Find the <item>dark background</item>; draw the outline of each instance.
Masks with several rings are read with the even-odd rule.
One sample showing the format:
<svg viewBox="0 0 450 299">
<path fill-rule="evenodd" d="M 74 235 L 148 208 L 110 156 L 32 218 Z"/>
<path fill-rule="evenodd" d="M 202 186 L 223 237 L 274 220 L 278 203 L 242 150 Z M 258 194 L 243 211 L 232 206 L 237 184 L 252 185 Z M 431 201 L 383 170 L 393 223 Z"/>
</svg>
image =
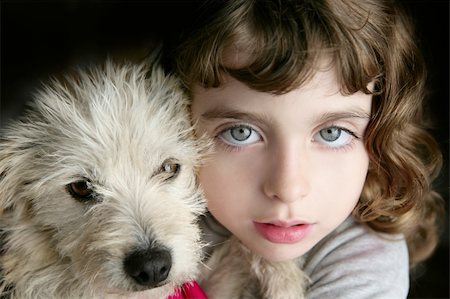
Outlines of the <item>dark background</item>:
<svg viewBox="0 0 450 299">
<path fill-rule="evenodd" d="M 50 76 L 63 72 L 70 66 L 89 63 L 104 59 L 108 55 L 124 56 L 133 55 L 139 58 L 144 52 L 134 50 L 151 46 L 155 40 L 188 25 L 196 16 L 193 11 L 202 1 L 77 1 L 71 0 L 49 1 L 36 1 L 4 0 L 0 2 L 1 18 L 1 70 L 0 127 L 20 114 L 26 101 L 30 100 L 32 91 Z M 432 0 L 401 1 L 416 21 L 418 34 L 418 40 L 428 64 L 430 97 L 428 109 L 433 119 L 432 133 L 441 145 L 445 161 L 444 168 L 435 185 L 445 200 L 448 212 L 449 106 L 449 2 Z M 449 226 L 447 217 L 443 225 L 442 240 L 434 256 L 412 273 L 410 298 L 449 298 Z"/>
</svg>

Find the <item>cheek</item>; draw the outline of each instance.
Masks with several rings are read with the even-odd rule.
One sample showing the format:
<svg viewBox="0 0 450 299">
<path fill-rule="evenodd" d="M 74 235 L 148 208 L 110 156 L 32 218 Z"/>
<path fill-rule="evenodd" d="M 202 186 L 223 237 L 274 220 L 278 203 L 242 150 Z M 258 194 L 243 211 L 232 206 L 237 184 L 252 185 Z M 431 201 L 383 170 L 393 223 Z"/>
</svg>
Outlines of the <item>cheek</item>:
<svg viewBox="0 0 450 299">
<path fill-rule="evenodd" d="M 211 156 L 207 164 L 200 168 L 199 173 L 199 177 L 200 183 L 205 191 L 211 194 L 219 194 L 233 188 L 240 178 L 244 177 L 242 170 L 244 164 L 240 161 L 223 153 L 218 150 L 218 151 Z"/>
<path fill-rule="evenodd" d="M 223 171 L 213 165 L 209 164 L 209 165 L 201 168 L 199 172 L 199 181 L 205 195 L 208 208 L 224 202 L 223 198 L 227 197 L 226 191 L 230 189 L 228 185 L 229 179 Z"/>
<path fill-rule="evenodd" d="M 341 159 L 333 161 L 327 161 L 327 164 L 325 159 L 317 163 L 322 166 L 315 168 L 321 170 L 315 174 L 315 184 L 314 188 L 316 191 L 321 193 L 320 198 L 327 198 L 330 204 L 337 203 L 341 203 L 338 205 L 334 205 L 345 209 L 353 209 L 360 197 L 367 173 L 368 167 L 368 156 L 362 151 L 357 155 L 342 156 Z"/>
<path fill-rule="evenodd" d="M 222 159 L 219 157 L 213 157 L 210 163 L 201 168 L 199 172 L 199 178 L 200 184 L 204 191 L 206 198 L 208 209 L 229 209 L 233 204 L 233 202 L 239 201 L 247 194 L 251 184 L 248 180 L 248 175 L 241 163 L 236 163 L 228 159 Z"/>
</svg>

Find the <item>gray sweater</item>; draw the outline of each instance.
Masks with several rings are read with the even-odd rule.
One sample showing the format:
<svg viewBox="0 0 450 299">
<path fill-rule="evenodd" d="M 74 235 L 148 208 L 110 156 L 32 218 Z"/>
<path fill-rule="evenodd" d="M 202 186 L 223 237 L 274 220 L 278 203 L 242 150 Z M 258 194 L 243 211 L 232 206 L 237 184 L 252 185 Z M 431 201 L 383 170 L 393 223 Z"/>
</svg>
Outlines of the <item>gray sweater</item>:
<svg viewBox="0 0 450 299">
<path fill-rule="evenodd" d="M 408 252 L 405 240 L 400 236 L 394 236 L 372 232 L 364 226 L 359 224 L 348 218 L 344 223 L 310 250 L 305 256 L 304 270 L 312 281 L 307 292 L 307 299 L 337 299 L 341 298 L 350 299 L 377 299 L 402 299 L 407 297 L 409 286 L 409 269 Z M 203 223 L 205 239 L 213 244 L 220 242 L 228 237 L 229 233 L 211 217 L 206 217 Z"/>
</svg>

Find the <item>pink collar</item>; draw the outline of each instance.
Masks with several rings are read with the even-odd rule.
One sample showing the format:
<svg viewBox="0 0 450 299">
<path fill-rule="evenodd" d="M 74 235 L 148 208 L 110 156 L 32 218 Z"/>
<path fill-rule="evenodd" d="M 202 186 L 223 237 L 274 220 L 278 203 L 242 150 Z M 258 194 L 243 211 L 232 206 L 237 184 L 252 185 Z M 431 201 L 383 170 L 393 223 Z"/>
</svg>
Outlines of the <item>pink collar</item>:
<svg viewBox="0 0 450 299">
<path fill-rule="evenodd" d="M 189 281 L 191 282 L 184 283 L 181 287 L 177 288 L 174 294 L 168 296 L 166 299 L 207 299 L 206 295 L 202 290 L 196 281 Z"/>
</svg>

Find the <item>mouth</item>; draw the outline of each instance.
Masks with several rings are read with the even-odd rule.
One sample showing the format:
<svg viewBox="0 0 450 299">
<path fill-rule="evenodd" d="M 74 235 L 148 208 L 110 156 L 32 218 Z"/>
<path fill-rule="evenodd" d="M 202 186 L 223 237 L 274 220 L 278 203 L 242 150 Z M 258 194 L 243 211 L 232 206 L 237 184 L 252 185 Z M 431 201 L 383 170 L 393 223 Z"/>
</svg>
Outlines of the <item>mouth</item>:
<svg viewBox="0 0 450 299">
<path fill-rule="evenodd" d="M 292 221 L 288 222 L 284 221 L 273 221 L 269 222 L 254 222 L 254 226 L 261 236 L 267 240 L 273 243 L 282 244 L 291 244 L 296 243 L 302 240 L 308 233 L 312 229 L 312 224 L 307 223 L 299 221 Z"/>
<path fill-rule="evenodd" d="M 142 298 L 137 294 L 142 294 L 145 292 L 155 289 L 163 287 L 171 282 L 167 281 L 166 282 L 158 283 L 160 284 L 151 287 L 147 287 L 138 285 L 134 285 L 129 287 L 121 288 L 109 288 L 106 292 L 106 287 L 104 291 L 104 292 L 112 296 L 120 296 L 120 298 L 125 298 L 137 296 L 136 298 Z M 115 298 L 117 297 L 113 297 L 111 298 Z"/>
</svg>

